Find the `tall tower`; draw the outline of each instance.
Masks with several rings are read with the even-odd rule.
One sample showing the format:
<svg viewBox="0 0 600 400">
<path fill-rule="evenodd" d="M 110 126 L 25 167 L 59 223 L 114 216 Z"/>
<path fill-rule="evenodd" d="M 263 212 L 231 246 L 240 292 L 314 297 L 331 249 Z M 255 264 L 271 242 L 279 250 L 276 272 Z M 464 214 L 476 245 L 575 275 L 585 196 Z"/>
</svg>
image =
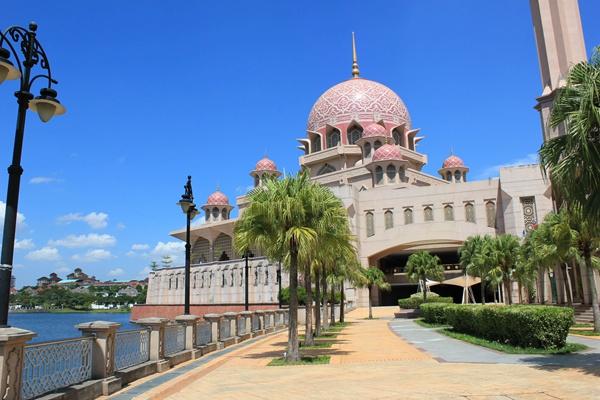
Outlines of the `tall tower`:
<svg viewBox="0 0 600 400">
<path fill-rule="evenodd" d="M 555 129 L 550 128 L 549 121 L 551 108 L 557 89 L 564 85 L 571 66 L 587 59 L 580 15 L 577 0 L 530 0 L 530 4 L 535 34 L 542 81 L 542 94 L 537 100 L 536 108 L 540 113 L 544 138 L 545 141 L 561 134 L 562 126 Z"/>
</svg>

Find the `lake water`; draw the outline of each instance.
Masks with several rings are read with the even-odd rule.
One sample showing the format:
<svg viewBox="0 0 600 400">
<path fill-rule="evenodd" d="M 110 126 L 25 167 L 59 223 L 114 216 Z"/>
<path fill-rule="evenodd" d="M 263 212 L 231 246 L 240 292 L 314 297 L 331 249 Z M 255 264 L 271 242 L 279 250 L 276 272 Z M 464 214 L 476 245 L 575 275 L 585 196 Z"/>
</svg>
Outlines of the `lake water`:
<svg viewBox="0 0 600 400">
<path fill-rule="evenodd" d="M 38 334 L 33 338 L 32 342 L 38 342 L 80 337 L 82 333 L 77 329 L 74 326 L 80 323 L 95 321 L 107 321 L 116 322 L 121 324 L 120 330 L 139 328 L 139 326 L 129 322 L 130 313 L 9 313 L 8 322 L 10 326 L 30 330 Z"/>
</svg>

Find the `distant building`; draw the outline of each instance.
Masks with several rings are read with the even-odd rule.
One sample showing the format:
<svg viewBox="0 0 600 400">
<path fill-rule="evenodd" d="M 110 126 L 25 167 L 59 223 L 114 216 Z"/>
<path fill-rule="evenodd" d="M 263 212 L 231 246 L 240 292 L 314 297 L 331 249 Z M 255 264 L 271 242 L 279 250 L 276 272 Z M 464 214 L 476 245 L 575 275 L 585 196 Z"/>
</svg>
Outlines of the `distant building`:
<svg viewBox="0 0 600 400">
<path fill-rule="evenodd" d="M 57 274 L 53 272 L 48 277 L 44 276 L 37 279 L 37 286 L 40 287 L 45 287 L 47 286 L 56 284 L 62 281 L 62 280 Z"/>
<path fill-rule="evenodd" d="M 67 275 L 67 279 L 74 280 L 76 280 L 81 284 L 87 285 L 92 284 L 98 282 L 95 276 L 90 276 L 83 272 L 81 268 L 77 267 L 79 268 L 75 268 L 73 272 Z"/>
<path fill-rule="evenodd" d="M 129 286 L 121 289 L 117 292 L 117 296 L 125 296 L 134 297 L 138 295 L 139 293 L 137 289 L 133 287 Z"/>
</svg>

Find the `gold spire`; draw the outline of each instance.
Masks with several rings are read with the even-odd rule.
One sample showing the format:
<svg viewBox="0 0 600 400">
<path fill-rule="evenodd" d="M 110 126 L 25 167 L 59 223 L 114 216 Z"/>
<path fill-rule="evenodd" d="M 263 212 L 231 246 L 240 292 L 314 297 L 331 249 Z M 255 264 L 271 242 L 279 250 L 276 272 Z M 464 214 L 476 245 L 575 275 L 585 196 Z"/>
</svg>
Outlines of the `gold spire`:
<svg viewBox="0 0 600 400">
<path fill-rule="evenodd" d="M 359 77 L 359 69 L 357 60 L 357 56 L 355 40 L 355 35 L 353 31 L 352 33 L 352 44 L 353 58 L 352 71 L 352 75 L 355 79 Z"/>
</svg>

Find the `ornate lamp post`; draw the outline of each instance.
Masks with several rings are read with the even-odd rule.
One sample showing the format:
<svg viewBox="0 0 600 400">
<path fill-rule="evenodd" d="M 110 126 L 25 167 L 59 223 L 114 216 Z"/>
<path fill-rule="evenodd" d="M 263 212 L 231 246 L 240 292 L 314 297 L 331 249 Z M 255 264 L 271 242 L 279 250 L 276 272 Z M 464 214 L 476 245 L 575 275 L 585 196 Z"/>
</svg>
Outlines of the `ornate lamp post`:
<svg viewBox="0 0 600 400">
<path fill-rule="evenodd" d="M 180 200 L 177 204 L 180 206 L 184 214 L 186 214 L 186 234 L 185 257 L 185 282 L 184 305 L 184 315 L 190 315 L 190 261 L 191 255 L 190 232 L 191 222 L 199 212 L 193 202 L 193 194 L 191 180 L 191 176 L 188 176 L 187 182 L 184 187 L 185 191 Z"/>
<path fill-rule="evenodd" d="M 7 327 L 10 290 L 10 284 L 13 261 L 20 180 L 24 168 L 20 166 L 27 108 L 37 113 L 42 122 L 48 122 L 53 116 L 64 114 L 66 110 L 56 98 L 57 92 L 52 88 L 52 84 L 58 83 L 52 76 L 50 65 L 45 52 L 36 37 L 37 25 L 32 22 L 27 29 L 17 26 L 13 26 L 0 33 L 0 84 L 6 80 L 20 80 L 20 89 L 14 93 L 18 104 L 17 119 L 12 162 L 8 169 L 9 174 L 1 256 L 0 261 L 0 327 Z M 36 97 L 31 93 L 32 86 L 39 78 L 47 84 L 40 91 L 40 95 Z M 39 64 L 40 73 L 32 76 L 32 68 Z"/>
</svg>

